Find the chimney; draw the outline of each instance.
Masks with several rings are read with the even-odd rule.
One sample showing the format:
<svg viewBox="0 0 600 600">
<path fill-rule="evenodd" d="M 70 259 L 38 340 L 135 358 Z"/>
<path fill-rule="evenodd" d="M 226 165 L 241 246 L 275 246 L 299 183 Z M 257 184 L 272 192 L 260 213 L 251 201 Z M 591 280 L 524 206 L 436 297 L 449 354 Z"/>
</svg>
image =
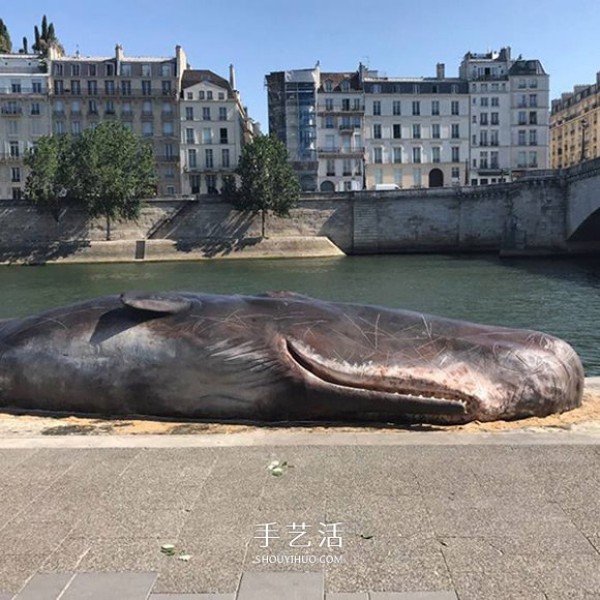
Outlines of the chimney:
<svg viewBox="0 0 600 600">
<path fill-rule="evenodd" d="M 436 78 L 441 80 L 445 78 L 445 64 L 443 63 L 437 63 L 436 68 Z"/>
<path fill-rule="evenodd" d="M 116 59 L 119 62 L 123 60 L 124 54 L 123 50 L 123 46 L 119 44 L 117 44 L 115 49 L 115 53 Z"/>
<path fill-rule="evenodd" d="M 229 82 L 232 89 L 232 90 L 236 90 L 236 84 L 235 69 L 233 64 L 230 64 L 229 69 Z"/>
</svg>

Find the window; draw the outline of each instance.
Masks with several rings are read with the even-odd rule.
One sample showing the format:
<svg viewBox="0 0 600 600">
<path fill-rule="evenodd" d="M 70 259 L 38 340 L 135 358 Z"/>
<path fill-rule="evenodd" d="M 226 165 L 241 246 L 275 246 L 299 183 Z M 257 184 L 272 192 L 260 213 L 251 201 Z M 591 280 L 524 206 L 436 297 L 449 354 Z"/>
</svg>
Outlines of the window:
<svg viewBox="0 0 600 600">
<path fill-rule="evenodd" d="M 202 110 L 202 116 L 203 120 L 211 120 L 211 114 L 210 107 L 203 107 Z"/>
<path fill-rule="evenodd" d="M 220 128 L 220 144 L 227 144 L 228 142 L 228 129 L 226 128 Z"/>
<path fill-rule="evenodd" d="M 8 121 L 8 132 L 10 135 L 14 135 L 18 134 L 18 129 L 19 121 L 15 120 L 10 120 L 12 121 Z"/>
<path fill-rule="evenodd" d="M 114 95 L 115 93 L 115 85 L 114 80 L 106 80 L 105 83 L 105 93 L 108 95 Z"/>
<path fill-rule="evenodd" d="M 486 152 L 480 152 L 479 167 L 482 169 L 487 169 L 488 167 L 488 153 Z"/>
<path fill-rule="evenodd" d="M 421 148 L 419 147 L 413 147 L 412 151 L 413 159 L 413 163 L 421 163 Z"/>
<path fill-rule="evenodd" d="M 110 77 L 114 75 L 114 65 L 111 63 L 107 63 L 105 66 L 105 72 L 107 77 Z"/>
<path fill-rule="evenodd" d="M 131 64 L 127 63 L 123 64 L 121 64 L 121 76 L 131 77 L 132 73 L 132 69 Z"/>
<path fill-rule="evenodd" d="M 525 111 L 519 111 L 518 114 L 518 123 L 519 125 L 523 125 L 526 124 L 527 120 L 527 116 Z"/>
<path fill-rule="evenodd" d="M 529 112 L 529 124 L 537 124 L 537 113 L 536 111 L 533 111 Z"/>
<path fill-rule="evenodd" d="M 460 178 L 460 169 L 457 167 L 452 167 L 451 172 L 451 176 L 452 178 L 455 182 L 459 180 Z"/>
<path fill-rule="evenodd" d="M 40 104 L 38 103 L 32 103 L 31 106 L 31 115 L 40 115 Z"/>
<path fill-rule="evenodd" d="M 431 104 L 431 114 L 434 115 L 439 115 L 440 113 L 440 108 L 439 101 L 437 100 L 433 100 Z"/>
<path fill-rule="evenodd" d="M 499 125 L 499 113 L 496 112 L 492 112 L 491 115 L 491 125 Z"/>
<path fill-rule="evenodd" d="M 198 93 L 198 97 L 200 100 L 204 100 L 205 98 L 205 91 L 201 90 Z"/>
<path fill-rule="evenodd" d="M 460 162 L 460 147 L 454 145 L 451 149 L 452 159 L 452 163 L 456 163 Z"/>
<path fill-rule="evenodd" d="M 19 158 L 20 155 L 19 144 L 17 141 L 11 141 L 9 146 L 10 150 L 10 157 L 13 158 Z"/>
<path fill-rule="evenodd" d="M 161 76 L 164 77 L 172 77 L 173 75 L 173 65 L 169 63 L 166 63 L 161 65 Z"/>
<path fill-rule="evenodd" d="M 142 77 L 150 77 L 152 76 L 151 69 L 151 65 L 149 64 L 143 64 L 142 67 L 141 72 L 142 70 Z"/>
<path fill-rule="evenodd" d="M 393 138 L 395 139 L 399 139 L 402 137 L 401 132 L 401 124 L 397 123 L 396 123 L 394 124 L 393 125 Z"/>
<path fill-rule="evenodd" d="M 494 151 L 490 152 L 490 168 L 494 169 L 498 169 L 499 167 L 499 154 L 497 151 Z"/>
<path fill-rule="evenodd" d="M 63 135 L 65 132 L 65 125 L 63 121 L 59 121 L 55 122 L 55 129 L 54 127 L 55 134 L 59 135 Z"/>
<path fill-rule="evenodd" d="M 329 98 L 328 97 L 325 101 L 325 109 L 329 111 L 333 110 L 333 99 Z"/>
<path fill-rule="evenodd" d="M 393 162 L 396 163 L 402 163 L 402 148 L 400 147 L 394 147 L 393 150 Z"/>
<path fill-rule="evenodd" d="M 88 94 L 91 95 L 97 95 L 97 81 L 95 80 L 89 80 L 88 83 Z"/>
<path fill-rule="evenodd" d="M 63 75 L 64 66 L 60 63 L 55 63 L 54 66 L 54 75 L 61 76 Z"/>
<path fill-rule="evenodd" d="M 330 129 L 334 128 L 334 120 L 333 116 L 329 115 L 327 115 L 324 120 L 325 128 Z"/>
<path fill-rule="evenodd" d="M 79 80 L 72 80 L 71 83 L 71 94 L 74 95 L 80 95 L 81 93 L 81 84 Z"/>
<path fill-rule="evenodd" d="M 168 143 L 164 145 L 165 151 L 165 157 L 168 159 L 172 159 L 173 157 L 173 145 L 172 143 Z"/>
<path fill-rule="evenodd" d="M 142 95 L 151 95 L 151 81 L 149 80 L 142 80 Z"/>
<path fill-rule="evenodd" d="M 107 115 L 111 115 L 115 114 L 114 100 L 108 100 L 106 103 L 106 107 L 105 112 Z"/>
<path fill-rule="evenodd" d="M 64 92 L 64 87 L 63 80 L 55 80 L 54 83 L 54 93 L 57 94 L 63 94 Z"/>
<path fill-rule="evenodd" d="M 412 135 L 413 139 L 420 139 L 421 137 L 421 125 L 419 124 L 413 124 L 412 129 Z"/>
<path fill-rule="evenodd" d="M 194 118 L 194 108 L 192 107 L 185 107 L 185 119 L 188 120 L 193 120 Z"/>
<path fill-rule="evenodd" d="M 192 128 L 186 128 L 186 143 L 190 144 L 194 144 L 195 142 L 195 138 L 194 129 Z"/>
<path fill-rule="evenodd" d="M 402 187 L 402 170 L 400 169 L 394 169 L 394 182 L 398 187 Z"/>
<path fill-rule="evenodd" d="M 351 176 L 352 174 L 352 161 L 349 159 L 345 159 L 343 160 L 343 164 L 342 175 L 345 176 Z"/>
<path fill-rule="evenodd" d="M 480 116 L 480 124 L 483 125 L 488 125 L 488 113 L 481 113 Z"/>
<path fill-rule="evenodd" d="M 21 180 L 21 169 L 18 167 L 12 167 L 11 170 L 11 182 L 20 182 Z"/>
<path fill-rule="evenodd" d="M 81 134 L 81 122 L 79 121 L 72 121 L 71 124 L 71 132 L 73 135 L 77 135 Z"/>
<path fill-rule="evenodd" d="M 400 115 L 401 115 L 401 101 L 397 100 L 394 100 L 393 103 L 392 107 L 393 109 L 393 115 L 397 116 Z"/>
<path fill-rule="evenodd" d="M 88 76 L 95 77 L 97 76 L 97 69 L 95 64 L 91 64 L 89 65 L 88 66 Z"/>
<path fill-rule="evenodd" d="M 226 168 L 230 168 L 230 150 L 228 149 L 222 149 L 222 166 Z"/>
<path fill-rule="evenodd" d="M 499 98 L 497 97 L 492 97 L 491 100 L 491 106 L 494 107 L 498 107 L 499 105 Z"/>
<path fill-rule="evenodd" d="M 520 79 L 518 82 L 518 88 L 521 89 L 525 88 L 526 87 L 526 83 L 525 79 Z"/>
<path fill-rule="evenodd" d="M 22 192 L 21 188 L 15 187 L 13 187 L 12 190 L 12 199 L 15 200 L 20 200 L 22 197 Z"/>
<path fill-rule="evenodd" d="M 80 65 L 78 64 L 72 64 L 71 67 L 71 75 L 75 77 L 79 77 L 80 75 Z"/>
<path fill-rule="evenodd" d="M 88 112 L 90 115 L 94 115 L 98 113 L 97 102 L 96 100 L 92 99 L 88 101 Z"/>
<path fill-rule="evenodd" d="M 456 139 L 460 137 L 459 124 L 452 124 L 451 127 L 451 138 Z"/>
<path fill-rule="evenodd" d="M 412 114 L 415 115 L 420 115 L 420 101 L 413 101 L 412 104 Z"/>
<path fill-rule="evenodd" d="M 173 123 L 172 121 L 165 121 L 164 120 L 162 129 L 163 131 L 163 135 L 166 136 L 172 136 L 174 132 L 174 128 Z"/>
<path fill-rule="evenodd" d="M 525 145 L 526 143 L 526 131 L 524 130 L 519 130 L 518 133 L 518 145 Z"/>
<path fill-rule="evenodd" d="M 223 121 L 227 120 L 227 108 L 225 107 L 219 107 L 219 120 Z"/>
<path fill-rule="evenodd" d="M 422 172 L 420 168 L 414 168 L 413 171 L 413 186 L 418 188 L 422 186 Z"/>
<path fill-rule="evenodd" d="M 331 159 L 327 159 L 326 164 L 326 176 L 330 177 L 335 176 L 335 160 Z"/>
<path fill-rule="evenodd" d="M 203 128 L 202 133 L 202 143 L 205 144 L 212 144 L 213 141 L 212 130 L 211 128 Z"/>
<path fill-rule="evenodd" d="M 432 162 L 435 163 L 440 163 L 441 161 L 441 148 L 439 147 L 432 147 Z"/>
<path fill-rule="evenodd" d="M 153 123 L 150 121 L 146 121 L 142 123 L 142 133 L 144 137 L 149 137 L 153 135 Z"/>
<path fill-rule="evenodd" d="M 374 176 L 375 184 L 379 184 L 383 183 L 383 169 L 379 168 L 377 168 L 376 170 L 375 168 Z"/>
<path fill-rule="evenodd" d="M 206 168 L 209 169 L 214 168 L 213 154 L 213 150 L 211 149 L 206 149 L 205 152 L 205 158 Z"/>
<path fill-rule="evenodd" d="M 360 110 L 360 99 L 358 98 L 354 98 L 352 104 L 353 110 Z"/>
<path fill-rule="evenodd" d="M 488 98 L 486 97 L 481 97 L 480 100 L 480 106 L 485 107 L 489 106 L 488 105 Z"/>
<path fill-rule="evenodd" d="M 459 115 L 459 101 L 452 101 L 451 104 L 451 114 L 455 116 Z"/>
<path fill-rule="evenodd" d="M 191 175 L 190 178 L 191 193 L 194 194 L 199 194 L 200 192 L 200 176 L 198 175 Z"/>
<path fill-rule="evenodd" d="M 131 81 L 127 80 L 122 80 L 121 83 L 121 94 L 124 96 L 130 96 L 131 94 Z"/>
<path fill-rule="evenodd" d="M 149 101 L 144 101 L 142 107 L 142 114 L 146 116 L 151 116 L 152 114 L 152 103 Z"/>
<path fill-rule="evenodd" d="M 517 166 L 520 168 L 525 168 L 526 166 L 526 153 L 525 151 L 522 151 L 518 152 Z"/>
<path fill-rule="evenodd" d="M 343 92 L 348 92 L 350 89 L 350 83 L 348 80 L 344 80 L 343 82 L 342 80 L 340 87 Z"/>
<path fill-rule="evenodd" d="M 499 144 L 499 134 L 498 130 L 492 130 L 490 134 L 490 145 L 493 146 L 498 146 Z"/>
<path fill-rule="evenodd" d="M 378 101 L 373 101 L 373 115 L 379 116 L 380 114 L 381 116 L 381 102 L 377 100 Z"/>
<path fill-rule="evenodd" d="M 170 80 L 163 80 L 162 83 L 162 94 L 165 95 L 171 95 L 172 89 Z"/>
<path fill-rule="evenodd" d="M 537 94 L 530 94 L 529 97 L 529 106 L 532 107 L 537 107 Z"/>
<path fill-rule="evenodd" d="M 379 164 L 383 162 L 382 157 L 382 148 L 380 147 L 375 147 L 373 150 L 373 162 L 377 164 Z"/>
<path fill-rule="evenodd" d="M 530 151 L 529 154 L 529 167 L 532 168 L 537 168 L 538 164 L 537 159 L 537 151 Z"/>
<path fill-rule="evenodd" d="M 441 138 L 440 133 L 440 124 L 432 124 L 432 138 L 437 139 Z"/>
<path fill-rule="evenodd" d="M 209 90 L 206 92 L 206 96 L 207 100 L 213 100 L 213 91 Z"/>
<path fill-rule="evenodd" d="M 36 94 L 42 93 L 42 86 L 41 82 L 37 81 L 33 81 L 32 84 L 32 91 L 35 95 Z"/>
<path fill-rule="evenodd" d="M 346 98 L 342 99 L 342 110 L 345 111 L 349 111 L 350 109 L 350 99 Z"/>
<path fill-rule="evenodd" d="M 374 124 L 373 127 L 373 135 L 374 139 L 381 139 L 382 137 L 382 133 L 381 124 Z"/>
<path fill-rule="evenodd" d="M 537 130 L 533 129 L 531 130 L 529 130 L 529 145 L 537 145 Z"/>
<path fill-rule="evenodd" d="M 197 168 L 197 150 L 195 149 L 188 149 L 188 168 L 193 168 L 191 169 Z"/>
<path fill-rule="evenodd" d="M 324 91 L 327 92 L 331 92 L 333 89 L 333 84 L 332 80 L 326 80 L 324 83 Z"/>
<path fill-rule="evenodd" d="M 189 100 L 193 100 L 194 96 L 193 97 L 193 92 L 186 92 L 186 99 Z"/>
</svg>

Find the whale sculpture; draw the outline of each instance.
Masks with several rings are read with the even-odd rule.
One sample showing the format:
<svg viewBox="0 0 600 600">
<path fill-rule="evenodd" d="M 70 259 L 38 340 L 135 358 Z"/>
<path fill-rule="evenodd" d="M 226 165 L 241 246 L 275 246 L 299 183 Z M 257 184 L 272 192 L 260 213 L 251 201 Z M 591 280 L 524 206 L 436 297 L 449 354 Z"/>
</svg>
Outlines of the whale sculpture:
<svg viewBox="0 0 600 600">
<path fill-rule="evenodd" d="M 0 321 L 0 410 L 129 416 L 134 415 L 242 422 L 369 421 L 460 423 L 539 416 L 573 409 L 581 404 L 584 376 L 579 357 L 566 342 L 539 332 L 481 325 L 377 306 L 326 302 L 283 291 L 254 296 L 225 296 L 191 293 L 140 293 L 130 292 L 54 309 L 33 317 Z"/>
</svg>

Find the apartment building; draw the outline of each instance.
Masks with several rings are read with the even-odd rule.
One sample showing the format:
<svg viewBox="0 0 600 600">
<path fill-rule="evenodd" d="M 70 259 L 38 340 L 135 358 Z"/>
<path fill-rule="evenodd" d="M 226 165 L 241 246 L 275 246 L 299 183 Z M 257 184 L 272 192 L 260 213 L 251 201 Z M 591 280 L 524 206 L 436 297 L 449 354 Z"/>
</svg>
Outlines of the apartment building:
<svg viewBox="0 0 600 600">
<path fill-rule="evenodd" d="M 548 168 L 549 133 L 549 77 L 545 72 L 539 60 L 512 59 L 510 47 L 506 47 L 497 52 L 479 54 L 470 52 L 465 55 L 459 70 L 460 78 L 469 82 L 469 91 L 471 106 L 471 128 L 469 182 L 473 185 L 482 185 L 515 179 L 527 170 Z"/>
<path fill-rule="evenodd" d="M 24 159 L 26 153 L 40 136 L 51 133 L 51 123 L 48 99 L 48 76 L 45 63 L 37 55 L 21 54 L 0 54 L 0 198 L 21 199 L 27 174 Z"/>
<path fill-rule="evenodd" d="M 492 184 L 512 180 L 528 170 L 548 168 L 548 137 L 549 79 L 539 60 L 512 59 L 510 48 L 503 48 L 499 52 L 467 53 L 459 67 L 459 77 L 446 77 L 444 64 L 437 64 L 435 77 L 400 78 L 383 76 L 361 64 L 354 72 L 322 72 L 318 63 L 313 69 L 273 72 L 266 76 L 270 131 L 286 143 L 291 162 L 305 191 L 333 191 L 375 189 L 379 186 L 406 188 Z"/>
<path fill-rule="evenodd" d="M 234 173 L 244 144 L 250 141 L 254 134 L 253 124 L 241 102 L 239 93 L 236 88 L 234 66 L 230 65 L 229 81 L 209 70 L 186 70 L 183 75 L 181 86 L 180 115 L 181 134 L 180 145 L 181 162 L 183 166 L 182 181 L 182 190 L 184 194 L 218 194 L 223 185 L 223 178 Z"/>
<path fill-rule="evenodd" d="M 178 110 L 180 83 L 187 64 L 186 54 L 181 47 L 177 45 L 174 57 L 130 57 L 125 55 L 122 46 L 117 45 L 114 56 L 95 57 L 73 56 L 59 56 L 51 49 L 48 58 L 49 84 L 49 101 L 53 133 L 78 135 L 85 129 L 108 119 L 120 120 L 134 132 L 152 143 L 157 166 L 157 174 L 159 179 L 157 192 L 160 196 L 181 194 L 180 159 L 179 145 L 180 133 L 180 122 Z"/>
<path fill-rule="evenodd" d="M 551 104 L 550 129 L 550 162 L 552 168 L 565 168 L 600 156 L 598 141 L 600 137 L 600 72 L 597 72 L 595 84 L 575 86 L 572 92 L 562 94 L 560 99 L 553 100 Z"/>
</svg>

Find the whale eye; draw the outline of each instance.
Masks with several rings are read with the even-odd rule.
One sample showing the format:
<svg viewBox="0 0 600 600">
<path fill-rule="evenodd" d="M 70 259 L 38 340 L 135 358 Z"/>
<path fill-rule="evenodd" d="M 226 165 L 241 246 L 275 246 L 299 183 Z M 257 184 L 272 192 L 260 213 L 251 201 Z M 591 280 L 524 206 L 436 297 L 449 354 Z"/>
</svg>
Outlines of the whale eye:
<svg viewBox="0 0 600 600">
<path fill-rule="evenodd" d="M 121 294 L 120 298 L 122 303 L 126 306 L 139 310 L 168 314 L 177 314 L 187 311 L 191 308 L 192 304 L 191 300 L 176 294 L 154 294 L 146 292 L 126 292 Z"/>
</svg>

